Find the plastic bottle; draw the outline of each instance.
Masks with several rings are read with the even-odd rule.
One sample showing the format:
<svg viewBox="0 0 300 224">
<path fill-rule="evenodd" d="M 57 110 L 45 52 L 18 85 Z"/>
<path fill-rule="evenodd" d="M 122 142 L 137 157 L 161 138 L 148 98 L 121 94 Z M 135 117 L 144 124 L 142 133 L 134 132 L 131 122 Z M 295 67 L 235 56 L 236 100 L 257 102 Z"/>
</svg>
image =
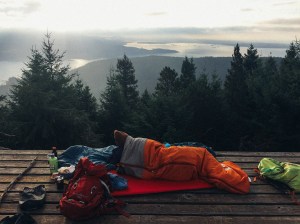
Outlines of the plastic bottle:
<svg viewBox="0 0 300 224">
<path fill-rule="evenodd" d="M 50 173 L 52 174 L 56 172 L 58 172 L 58 162 L 57 157 L 54 157 L 56 156 L 52 153 L 51 153 L 48 158 L 49 158 L 48 160 L 50 168 Z"/>
</svg>

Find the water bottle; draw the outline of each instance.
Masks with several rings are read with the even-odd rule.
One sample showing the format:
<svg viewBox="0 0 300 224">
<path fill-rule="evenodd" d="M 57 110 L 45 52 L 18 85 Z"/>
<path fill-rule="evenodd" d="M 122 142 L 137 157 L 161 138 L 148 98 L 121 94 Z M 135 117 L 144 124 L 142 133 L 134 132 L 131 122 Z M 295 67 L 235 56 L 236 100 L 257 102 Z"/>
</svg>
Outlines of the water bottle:
<svg viewBox="0 0 300 224">
<path fill-rule="evenodd" d="M 50 173 L 53 174 L 53 173 L 58 172 L 58 160 L 52 152 L 48 157 L 48 160 L 50 168 Z"/>
</svg>

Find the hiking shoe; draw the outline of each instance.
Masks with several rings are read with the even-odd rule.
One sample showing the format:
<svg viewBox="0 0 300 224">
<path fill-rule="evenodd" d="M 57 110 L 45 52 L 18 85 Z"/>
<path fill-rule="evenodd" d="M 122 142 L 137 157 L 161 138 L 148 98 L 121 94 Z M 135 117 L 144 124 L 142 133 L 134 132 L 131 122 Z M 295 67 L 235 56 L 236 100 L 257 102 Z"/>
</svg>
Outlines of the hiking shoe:
<svg viewBox="0 0 300 224">
<path fill-rule="evenodd" d="M 122 148 L 124 147 L 125 142 L 128 135 L 127 133 L 121 131 L 115 130 L 114 131 L 114 137 L 116 145 Z"/>
<path fill-rule="evenodd" d="M 44 205 L 45 201 L 45 194 L 46 196 L 45 186 L 43 185 L 39 185 L 33 188 L 25 187 L 21 193 L 20 194 L 20 198 L 19 205 L 22 210 L 33 210 L 41 208 Z"/>
<path fill-rule="evenodd" d="M 15 215 L 10 217 L 8 216 L 7 216 L 0 221 L 0 224 L 37 224 L 37 223 L 29 214 L 23 213 L 18 213 L 20 214 L 15 214 Z"/>
</svg>

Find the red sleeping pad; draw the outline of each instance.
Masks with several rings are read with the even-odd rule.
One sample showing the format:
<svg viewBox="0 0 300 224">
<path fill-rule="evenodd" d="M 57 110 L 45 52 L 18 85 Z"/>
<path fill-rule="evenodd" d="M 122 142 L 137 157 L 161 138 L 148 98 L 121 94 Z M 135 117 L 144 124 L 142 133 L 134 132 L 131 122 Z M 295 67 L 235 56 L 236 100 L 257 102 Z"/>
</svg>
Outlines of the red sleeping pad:
<svg viewBox="0 0 300 224">
<path fill-rule="evenodd" d="M 212 188 L 213 186 L 203 181 L 198 180 L 184 181 L 170 181 L 155 179 L 149 180 L 141 179 L 134 177 L 126 175 L 120 175 L 120 176 L 125 178 L 128 182 L 128 188 L 124 190 L 115 191 L 111 194 L 114 196 L 126 196 L 130 195 L 147 194 L 158 193 L 175 191 L 184 190 L 194 190 L 199 189 Z"/>
</svg>

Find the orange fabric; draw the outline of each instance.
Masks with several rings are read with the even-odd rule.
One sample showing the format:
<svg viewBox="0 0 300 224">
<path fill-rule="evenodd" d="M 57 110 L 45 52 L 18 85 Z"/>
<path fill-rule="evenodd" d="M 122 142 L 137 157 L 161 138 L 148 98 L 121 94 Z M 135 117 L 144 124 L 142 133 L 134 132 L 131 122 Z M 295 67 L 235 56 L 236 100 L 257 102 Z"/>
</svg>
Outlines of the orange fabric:
<svg viewBox="0 0 300 224">
<path fill-rule="evenodd" d="M 160 179 L 178 181 L 184 181 L 197 179 L 201 179 L 221 189 L 224 189 L 234 193 L 248 193 L 250 188 L 250 184 L 248 180 L 248 175 L 240 168 L 232 162 L 227 161 L 222 163 L 218 162 L 213 155 L 210 154 L 205 148 L 184 146 L 173 146 L 166 148 L 163 144 L 153 140 L 147 139 L 144 149 L 144 167 L 143 178 L 148 179 L 156 178 Z"/>
</svg>

